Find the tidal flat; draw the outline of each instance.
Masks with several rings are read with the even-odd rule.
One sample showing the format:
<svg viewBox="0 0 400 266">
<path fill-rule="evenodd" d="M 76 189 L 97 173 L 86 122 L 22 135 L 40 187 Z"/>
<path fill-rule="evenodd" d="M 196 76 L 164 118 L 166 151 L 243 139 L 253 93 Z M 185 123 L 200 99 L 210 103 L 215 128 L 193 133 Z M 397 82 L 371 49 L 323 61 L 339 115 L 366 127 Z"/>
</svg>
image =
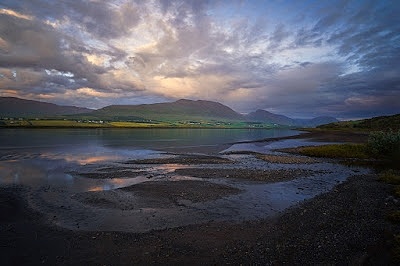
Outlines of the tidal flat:
<svg viewBox="0 0 400 266">
<path fill-rule="evenodd" d="M 1 217 L 1 252 L 7 264 L 119 264 L 123 265 L 142 264 L 244 264 L 358 264 L 395 263 L 391 250 L 394 232 L 400 230 L 386 219 L 386 215 L 397 208 L 397 202 L 390 197 L 391 185 L 378 181 L 377 173 L 371 168 L 344 165 L 333 159 L 314 158 L 280 152 L 276 149 L 309 145 L 320 145 L 330 141 L 318 142 L 306 135 L 267 137 L 262 140 L 230 143 L 220 142 L 205 152 L 208 143 L 200 143 L 201 153 L 194 146 L 174 147 L 167 145 L 156 150 L 137 149 L 132 153 L 120 147 L 111 149 L 105 144 L 85 151 L 46 149 L 2 149 L 0 201 Z"/>
</svg>

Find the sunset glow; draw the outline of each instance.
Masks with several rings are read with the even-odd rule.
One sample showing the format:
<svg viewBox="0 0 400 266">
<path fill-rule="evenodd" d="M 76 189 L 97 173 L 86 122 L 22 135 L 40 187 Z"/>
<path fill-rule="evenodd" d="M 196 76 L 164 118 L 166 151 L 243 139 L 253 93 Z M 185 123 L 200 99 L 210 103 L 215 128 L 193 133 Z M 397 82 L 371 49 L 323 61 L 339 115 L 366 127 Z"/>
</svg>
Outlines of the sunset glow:
<svg viewBox="0 0 400 266">
<path fill-rule="evenodd" d="M 263 109 L 295 117 L 312 117 L 318 115 L 328 115 L 340 118 L 369 117 L 400 112 L 400 8 L 400 1 L 205 1 L 198 0 L 182 1 L 136 1 L 124 0 L 102 1 L 80 0 L 73 1 L 23 0 L 2 0 L 0 5 L 0 95 L 36 100 L 45 100 L 56 104 L 98 108 L 113 104 L 136 104 L 173 101 L 181 98 L 218 101 L 242 113 Z"/>
</svg>

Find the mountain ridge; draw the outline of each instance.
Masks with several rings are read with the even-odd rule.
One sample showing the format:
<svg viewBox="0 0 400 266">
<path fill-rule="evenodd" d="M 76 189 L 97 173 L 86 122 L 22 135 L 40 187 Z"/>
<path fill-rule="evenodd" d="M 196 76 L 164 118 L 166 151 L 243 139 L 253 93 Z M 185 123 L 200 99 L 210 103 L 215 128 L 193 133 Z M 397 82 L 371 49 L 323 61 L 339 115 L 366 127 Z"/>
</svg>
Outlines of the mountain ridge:
<svg viewBox="0 0 400 266">
<path fill-rule="evenodd" d="M 259 109 L 254 112 L 250 113 L 245 117 L 250 121 L 261 122 L 267 122 L 276 124 L 280 125 L 297 126 L 309 127 L 313 127 L 324 124 L 337 122 L 339 121 L 335 118 L 327 116 L 320 116 L 310 119 L 298 119 L 292 118 L 282 115 L 272 113 L 261 109 Z"/>
<path fill-rule="evenodd" d="M 38 101 L 23 99 L 15 97 L 0 97 L 0 116 L 5 117 L 28 117 L 30 118 L 38 116 L 41 117 L 50 117 L 62 115 L 70 115 L 82 113 L 86 113 L 92 111 L 91 109 L 81 107 L 71 106 L 64 106 L 46 102 Z"/>
<path fill-rule="evenodd" d="M 259 109 L 254 112 L 252 112 L 246 115 L 247 120 L 257 122 L 263 122 L 268 121 L 272 123 L 280 124 L 285 125 L 293 125 L 294 120 L 286 116 L 272 113 L 268 111 L 260 109 Z"/>
<path fill-rule="evenodd" d="M 194 101 L 185 99 L 181 99 L 174 102 L 166 103 L 143 104 L 139 105 L 111 105 L 91 112 L 91 115 L 107 116 L 112 117 L 127 117 L 132 116 L 145 119 L 157 120 L 164 119 L 174 120 L 179 119 L 187 119 L 205 117 L 216 119 L 239 120 L 243 120 L 244 117 L 228 107 L 220 103 L 216 102 L 201 100 Z"/>
<path fill-rule="evenodd" d="M 50 103 L 21 99 L 13 97 L 0 97 L 0 116 L 5 117 L 24 117 L 31 118 L 39 116 L 45 118 L 59 116 L 67 116 L 71 119 L 95 119 L 121 121 L 164 121 L 173 122 L 185 120 L 194 122 L 200 120 L 225 121 L 223 122 L 238 121 L 248 123 L 263 123 L 284 126 L 303 126 L 312 127 L 328 123 L 337 122 L 338 120 L 332 117 L 318 117 L 311 119 L 295 119 L 282 115 L 269 112 L 265 110 L 259 109 L 246 115 L 240 114 L 229 107 L 218 102 L 203 100 L 194 100 L 182 99 L 172 102 L 132 105 L 111 105 L 95 110 L 72 106 L 62 106 Z"/>
</svg>

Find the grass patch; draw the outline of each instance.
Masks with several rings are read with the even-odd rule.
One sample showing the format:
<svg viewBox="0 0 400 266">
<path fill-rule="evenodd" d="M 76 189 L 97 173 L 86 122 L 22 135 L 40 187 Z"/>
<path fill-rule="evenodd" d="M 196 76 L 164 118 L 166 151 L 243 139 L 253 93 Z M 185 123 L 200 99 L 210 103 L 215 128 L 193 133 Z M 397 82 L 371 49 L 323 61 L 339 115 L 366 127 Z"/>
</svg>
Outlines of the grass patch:
<svg viewBox="0 0 400 266">
<path fill-rule="evenodd" d="M 292 156 L 272 155 L 256 154 L 256 157 L 267 162 L 273 163 L 284 164 L 301 164 L 314 163 L 319 162 L 315 159 L 306 157 Z"/>
<path fill-rule="evenodd" d="M 396 160 L 400 161 L 400 129 L 398 132 L 390 130 L 385 132 L 383 131 L 372 132 L 370 133 L 367 145 L 369 151 L 374 157 L 378 157 L 387 158 L 392 160 Z"/>
<path fill-rule="evenodd" d="M 168 126 L 168 124 L 164 123 L 157 124 L 153 123 L 148 123 L 130 122 L 110 122 L 109 124 L 114 127 L 135 128 L 142 128 L 153 127 L 157 127 Z"/>
<path fill-rule="evenodd" d="M 367 151 L 365 144 L 355 144 L 349 143 L 347 144 L 334 144 L 318 146 L 302 147 L 298 148 L 297 150 L 300 154 L 313 157 L 336 158 L 347 158 L 362 159 L 366 159 L 370 158 Z"/>
<path fill-rule="evenodd" d="M 384 182 L 391 184 L 398 185 L 400 185 L 400 174 L 396 171 L 392 170 L 388 170 L 383 172 L 379 175 L 379 179 Z M 395 188 L 398 189 L 398 192 L 400 196 L 400 186 L 399 188 Z"/>
</svg>

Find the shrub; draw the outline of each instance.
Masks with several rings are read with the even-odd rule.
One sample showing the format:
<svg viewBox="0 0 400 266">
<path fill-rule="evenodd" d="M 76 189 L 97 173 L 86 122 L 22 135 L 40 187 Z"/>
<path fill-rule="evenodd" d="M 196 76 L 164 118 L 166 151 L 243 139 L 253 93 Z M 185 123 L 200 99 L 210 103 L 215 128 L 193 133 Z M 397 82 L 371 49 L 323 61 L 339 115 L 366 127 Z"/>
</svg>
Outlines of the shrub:
<svg viewBox="0 0 400 266">
<path fill-rule="evenodd" d="M 391 131 L 383 132 L 384 131 L 374 132 L 370 133 L 367 145 L 369 151 L 373 156 L 378 157 L 391 157 L 395 156 L 397 158 L 400 154 L 400 130 L 396 132 L 389 130 Z"/>
<path fill-rule="evenodd" d="M 399 172 L 396 171 L 392 169 L 382 172 L 379 176 L 379 179 L 384 182 L 391 184 L 400 185 L 400 176 Z"/>
</svg>

